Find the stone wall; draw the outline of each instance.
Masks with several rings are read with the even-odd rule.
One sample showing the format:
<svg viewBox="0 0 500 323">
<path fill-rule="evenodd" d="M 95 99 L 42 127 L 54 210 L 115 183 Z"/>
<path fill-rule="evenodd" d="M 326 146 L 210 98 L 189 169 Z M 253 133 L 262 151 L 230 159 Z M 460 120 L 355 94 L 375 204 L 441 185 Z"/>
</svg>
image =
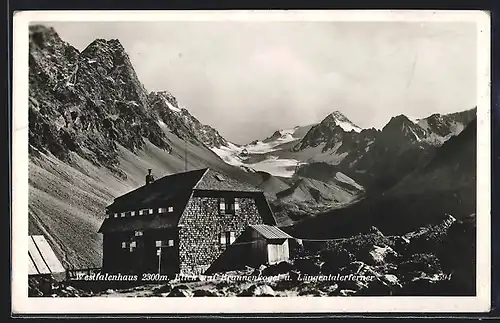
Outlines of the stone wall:
<svg viewBox="0 0 500 323">
<path fill-rule="evenodd" d="M 219 213 L 219 204 L 220 198 L 216 197 L 192 197 L 188 203 L 179 221 L 179 255 L 180 269 L 181 273 L 190 274 L 198 274 L 202 273 L 209 268 L 212 263 L 223 253 L 226 247 L 220 245 L 219 238 L 219 233 L 230 231 L 235 232 L 236 239 L 249 225 L 259 224 L 263 223 L 262 219 L 259 214 L 254 199 L 249 197 L 237 198 L 239 203 L 239 210 L 236 210 L 234 215 L 225 215 Z"/>
</svg>

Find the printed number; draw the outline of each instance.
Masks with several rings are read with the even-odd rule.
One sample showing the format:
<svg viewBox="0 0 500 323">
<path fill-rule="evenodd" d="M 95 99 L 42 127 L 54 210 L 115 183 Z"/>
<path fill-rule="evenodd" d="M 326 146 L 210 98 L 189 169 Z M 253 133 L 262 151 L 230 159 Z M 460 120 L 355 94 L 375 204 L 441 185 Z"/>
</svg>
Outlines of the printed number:
<svg viewBox="0 0 500 323">
<path fill-rule="evenodd" d="M 142 276 L 142 280 L 145 281 L 164 281 L 168 280 L 168 276 L 164 275 L 160 275 L 159 273 L 144 273 Z"/>
</svg>

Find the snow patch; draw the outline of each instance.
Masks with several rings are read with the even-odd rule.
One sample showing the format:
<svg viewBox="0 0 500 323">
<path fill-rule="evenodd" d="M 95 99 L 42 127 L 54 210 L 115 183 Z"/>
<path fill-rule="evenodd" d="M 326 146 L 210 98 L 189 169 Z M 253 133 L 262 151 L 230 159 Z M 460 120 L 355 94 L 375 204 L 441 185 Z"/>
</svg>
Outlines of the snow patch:
<svg viewBox="0 0 500 323">
<path fill-rule="evenodd" d="M 181 112 L 181 109 L 178 108 L 173 105 L 165 98 L 163 98 L 164 102 L 170 110 L 174 111 L 175 112 Z"/>
<path fill-rule="evenodd" d="M 335 177 L 338 181 L 346 183 L 355 187 L 360 190 L 364 190 L 363 186 L 362 186 L 357 183 L 352 179 L 346 175 L 340 172 L 337 172 L 335 176 Z"/>
<path fill-rule="evenodd" d="M 263 154 L 272 152 L 277 150 L 274 148 L 280 145 L 298 140 L 300 138 L 295 138 L 293 135 L 296 129 L 287 129 L 285 130 L 279 130 L 280 137 L 270 141 L 264 143 L 264 142 L 259 140 L 253 143 L 244 146 L 248 153 L 253 154 Z"/>
<path fill-rule="evenodd" d="M 250 168 L 257 171 L 263 171 L 271 174 L 275 176 L 286 177 L 291 177 L 294 175 L 296 167 L 304 163 L 294 159 L 281 159 L 277 156 L 271 156 L 264 160 L 256 163 L 244 163 L 245 159 L 239 156 L 243 149 L 249 149 L 245 147 L 240 147 L 230 142 L 229 141 L 227 146 L 220 146 L 219 148 L 213 147 L 210 149 L 219 156 L 222 160 L 228 164 L 242 168 L 246 170 Z"/>
<path fill-rule="evenodd" d="M 259 171 L 263 171 L 271 174 L 275 176 L 285 177 L 289 178 L 293 176 L 295 172 L 296 168 L 304 163 L 294 159 L 281 159 L 276 156 L 272 156 L 272 157 L 260 162 L 251 165 L 252 168 Z"/>
<path fill-rule="evenodd" d="M 359 127 L 347 122 L 336 120 L 336 124 L 340 127 L 345 131 L 347 132 L 354 131 L 358 133 L 362 131 L 363 130 Z"/>
<path fill-rule="evenodd" d="M 429 125 L 427 120 L 426 119 L 422 119 L 420 120 L 419 120 L 417 124 L 423 129 L 426 131 L 429 131 Z"/>
<path fill-rule="evenodd" d="M 422 139 L 420 139 L 420 138 L 410 126 L 409 128 L 411 132 L 416 138 L 419 143 Z"/>
<path fill-rule="evenodd" d="M 421 118 L 412 117 L 414 116 L 407 116 L 407 117 L 412 123 L 417 124 L 419 123 L 420 119 Z"/>
</svg>

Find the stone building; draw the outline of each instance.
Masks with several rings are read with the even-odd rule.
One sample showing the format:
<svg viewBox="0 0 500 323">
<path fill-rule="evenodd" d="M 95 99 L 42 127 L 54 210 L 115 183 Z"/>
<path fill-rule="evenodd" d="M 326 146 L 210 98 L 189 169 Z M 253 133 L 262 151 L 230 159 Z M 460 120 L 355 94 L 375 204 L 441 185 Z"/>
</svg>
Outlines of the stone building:
<svg viewBox="0 0 500 323">
<path fill-rule="evenodd" d="M 276 225 L 271 209 L 262 191 L 252 186 L 221 174 L 211 169 L 203 169 L 170 175 L 151 182 L 149 177 L 144 186 L 117 198 L 107 208 L 107 217 L 99 230 L 103 235 L 103 272 L 149 273 L 172 274 L 174 273 L 197 274 L 206 272 L 211 266 L 235 241 L 249 226 L 263 224 L 272 226 Z"/>
</svg>

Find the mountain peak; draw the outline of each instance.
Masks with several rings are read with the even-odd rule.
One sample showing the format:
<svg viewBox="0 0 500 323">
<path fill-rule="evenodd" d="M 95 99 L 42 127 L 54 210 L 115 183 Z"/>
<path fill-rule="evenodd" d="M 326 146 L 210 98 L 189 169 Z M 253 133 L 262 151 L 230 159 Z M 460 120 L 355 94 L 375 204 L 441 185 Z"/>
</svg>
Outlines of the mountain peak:
<svg viewBox="0 0 500 323">
<path fill-rule="evenodd" d="M 338 126 L 344 130 L 344 131 L 349 132 L 351 131 L 360 132 L 362 129 L 351 121 L 343 114 L 339 111 L 338 110 L 329 114 L 320 124 L 326 126 L 331 127 Z"/>
<path fill-rule="evenodd" d="M 106 57 L 123 60 L 125 58 L 129 58 L 124 48 L 121 43 L 118 39 L 112 39 L 108 40 L 99 38 L 91 42 L 82 52 L 82 56 L 97 58 L 101 56 L 102 57 Z"/>
<path fill-rule="evenodd" d="M 33 44 L 42 49 L 47 48 L 67 45 L 60 37 L 53 27 L 48 27 L 44 25 L 30 25 L 29 28 L 29 32 L 30 44 Z"/>
</svg>

